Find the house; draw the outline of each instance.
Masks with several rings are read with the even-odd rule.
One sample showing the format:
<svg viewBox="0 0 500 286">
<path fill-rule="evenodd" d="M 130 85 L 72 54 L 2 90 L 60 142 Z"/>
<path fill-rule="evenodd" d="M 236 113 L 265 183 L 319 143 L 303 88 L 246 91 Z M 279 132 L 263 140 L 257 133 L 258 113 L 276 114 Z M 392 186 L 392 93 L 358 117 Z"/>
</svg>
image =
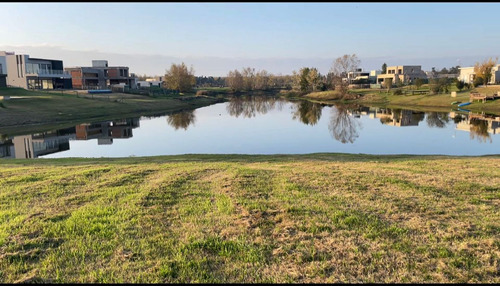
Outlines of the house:
<svg viewBox="0 0 500 286">
<path fill-rule="evenodd" d="M 152 87 L 157 87 L 161 88 L 162 86 L 162 81 L 157 80 L 150 78 L 149 78 L 144 81 L 136 81 L 138 82 L 136 84 L 138 88 L 142 88 L 147 87 L 147 88 Z"/>
<path fill-rule="evenodd" d="M 381 74 L 381 70 L 371 70 L 369 74 L 368 79 L 370 83 L 376 83 L 377 81 L 377 76 Z"/>
<path fill-rule="evenodd" d="M 344 80 L 347 80 L 347 82 L 351 83 L 354 81 L 356 81 L 364 79 L 367 81 L 368 81 L 370 73 L 368 72 L 362 72 L 364 71 L 360 68 L 358 68 L 354 71 L 352 71 L 347 73 L 347 78 Z"/>
<path fill-rule="evenodd" d="M 41 156 L 69 150 L 70 146 L 69 140 L 75 140 L 75 128 L 68 128 L 64 129 L 60 129 L 56 131 L 52 131 L 28 135 L 16 136 L 11 139 L 8 153 L 4 152 L 4 156 L 8 158 L 37 158 Z"/>
<path fill-rule="evenodd" d="M 459 68 L 460 73 L 458 76 L 458 80 L 462 81 L 466 83 L 472 84 L 474 80 L 476 75 L 474 71 L 474 67 L 462 67 L 464 68 Z M 492 75 L 490 80 L 487 84 L 499 84 L 500 82 L 500 63 L 499 65 L 493 66 L 492 69 Z"/>
<path fill-rule="evenodd" d="M 392 84 L 396 84 L 400 82 L 407 83 L 413 83 L 417 79 L 426 79 L 427 75 L 422 71 L 421 66 L 417 65 L 405 65 L 401 66 L 391 66 L 387 67 L 385 74 L 381 74 L 377 75 L 377 83 L 382 84 L 386 82 L 386 79 L 392 79 Z"/>
<path fill-rule="evenodd" d="M 130 87 L 135 87 L 135 77 L 129 74 L 129 67 L 123 66 L 114 66 L 110 67 L 107 60 L 92 60 L 92 66 L 88 67 L 73 67 L 65 68 L 65 70 L 71 74 L 72 80 L 73 88 L 78 89 L 103 89 L 108 88 L 114 85 L 124 85 Z"/>
<path fill-rule="evenodd" d="M 30 89 L 56 89 L 60 88 L 65 89 L 72 89 L 71 76 L 67 73 L 64 72 L 62 60 L 57 60 L 37 58 L 32 58 L 28 55 L 17 55 L 13 52 L 0 51 L 0 65 L 2 66 L 2 70 L 6 75 L 6 85 Z"/>
</svg>

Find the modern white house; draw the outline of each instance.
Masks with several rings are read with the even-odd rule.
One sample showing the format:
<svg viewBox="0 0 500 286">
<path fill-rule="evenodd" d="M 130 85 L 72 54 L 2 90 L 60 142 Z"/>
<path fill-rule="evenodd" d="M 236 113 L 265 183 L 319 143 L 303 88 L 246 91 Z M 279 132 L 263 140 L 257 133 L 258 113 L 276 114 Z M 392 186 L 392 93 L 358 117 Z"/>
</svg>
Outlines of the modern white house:
<svg viewBox="0 0 500 286">
<path fill-rule="evenodd" d="M 474 71 L 474 67 L 462 67 L 464 68 L 459 68 L 460 72 L 458 79 L 466 83 L 472 84 L 474 80 L 476 75 Z M 496 84 L 500 83 L 500 63 L 492 68 L 492 75 L 490 80 L 487 84 Z"/>
<path fill-rule="evenodd" d="M 154 78 L 149 78 L 144 81 L 137 81 L 136 86 L 138 87 L 136 88 L 153 87 L 157 87 L 161 88 L 162 86 L 162 82 L 161 80 L 157 80 Z"/>
<path fill-rule="evenodd" d="M 388 66 L 385 74 L 381 74 L 377 75 L 377 83 L 380 84 L 384 83 L 388 79 L 392 79 L 392 84 L 396 84 L 399 82 L 409 83 L 413 83 L 417 79 L 427 79 L 426 73 L 422 70 L 420 65 L 405 65 L 401 66 Z"/>
<path fill-rule="evenodd" d="M 6 84 L 10 86 L 19 87 L 27 89 L 57 89 L 55 88 L 71 89 L 72 87 L 70 74 L 63 70 L 63 61 L 59 60 L 32 58 L 28 55 L 17 55 L 13 52 L 0 51 L 0 63 L 2 70 L 6 75 Z"/>
</svg>

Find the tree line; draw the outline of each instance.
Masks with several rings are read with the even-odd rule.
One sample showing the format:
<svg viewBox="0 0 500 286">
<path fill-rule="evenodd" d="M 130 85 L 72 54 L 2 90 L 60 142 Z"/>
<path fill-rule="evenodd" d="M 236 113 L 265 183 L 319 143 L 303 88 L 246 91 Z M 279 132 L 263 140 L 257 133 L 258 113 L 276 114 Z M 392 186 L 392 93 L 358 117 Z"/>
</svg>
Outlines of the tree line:
<svg viewBox="0 0 500 286">
<path fill-rule="evenodd" d="M 265 70 L 259 70 L 249 67 L 229 71 L 226 77 L 196 77 L 192 65 L 189 69 L 183 61 L 181 64 L 172 64 L 170 69 L 166 70 L 164 82 L 164 87 L 173 90 L 180 92 L 187 92 L 192 91 L 194 87 L 228 87 L 233 92 L 261 90 L 283 89 L 296 91 L 302 94 L 319 91 L 332 90 L 337 90 L 341 98 L 348 98 L 352 96 L 348 92 L 350 82 L 344 80 L 349 73 L 357 70 L 361 63 L 356 54 L 346 55 L 336 58 L 333 62 L 330 71 L 325 75 L 321 74 L 316 67 L 303 67 L 297 71 L 293 70 L 292 75 L 275 75 Z M 491 58 L 474 66 L 475 78 L 473 85 L 486 84 L 491 80 L 492 74 L 492 69 L 496 64 L 498 57 L 494 60 Z M 428 81 L 430 88 L 437 92 L 447 92 L 447 87 L 450 83 L 450 80 L 444 79 L 432 79 Z M 449 69 L 445 68 L 438 72 L 433 67 L 432 70 L 435 74 L 454 74 L 459 73 L 459 65 Z M 455 80 L 458 88 L 468 87 L 465 83 Z M 414 84 L 419 88 L 426 81 L 416 80 Z M 382 64 L 382 73 L 386 73 L 387 69 L 387 63 Z"/>
</svg>

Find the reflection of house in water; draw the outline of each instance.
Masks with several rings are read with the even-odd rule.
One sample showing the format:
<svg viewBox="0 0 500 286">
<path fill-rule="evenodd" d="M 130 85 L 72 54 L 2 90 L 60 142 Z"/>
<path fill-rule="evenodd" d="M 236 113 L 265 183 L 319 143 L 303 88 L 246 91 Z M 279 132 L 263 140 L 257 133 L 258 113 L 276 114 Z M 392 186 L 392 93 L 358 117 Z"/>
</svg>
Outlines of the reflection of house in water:
<svg viewBox="0 0 500 286">
<path fill-rule="evenodd" d="M 13 156 L 15 153 L 14 146 L 12 140 L 13 139 L 0 139 L 0 158 L 14 158 L 14 156 Z"/>
<path fill-rule="evenodd" d="M 500 116 L 490 116 L 484 115 L 470 114 L 466 116 L 463 120 L 456 124 L 456 129 L 458 130 L 470 132 L 474 129 L 474 120 L 479 121 L 484 121 L 485 127 L 485 131 L 490 134 L 500 134 Z M 450 117 L 454 117 L 458 114 L 454 112 L 450 112 Z"/>
<path fill-rule="evenodd" d="M 132 129 L 140 126 L 139 125 L 139 118 L 128 119 L 113 121 L 106 121 L 97 123 L 87 124 L 81 124 L 76 126 L 76 140 L 84 140 L 97 139 L 99 145 L 113 144 L 113 139 L 120 138 L 132 138 Z"/>
<path fill-rule="evenodd" d="M 31 135 L 16 136 L 11 139 L 4 141 L 4 143 L 0 145 L 0 157 L 7 158 L 37 158 L 37 157 L 62 151 L 69 150 L 69 140 L 74 139 L 75 137 L 75 128 L 67 128 L 49 132 L 39 133 Z"/>
<path fill-rule="evenodd" d="M 383 108 L 376 108 L 371 110 L 370 114 L 370 118 L 379 118 L 383 124 L 401 127 L 406 126 L 418 126 L 418 123 L 423 120 L 424 116 L 424 112 L 419 112 L 408 110 L 395 110 Z"/>
</svg>

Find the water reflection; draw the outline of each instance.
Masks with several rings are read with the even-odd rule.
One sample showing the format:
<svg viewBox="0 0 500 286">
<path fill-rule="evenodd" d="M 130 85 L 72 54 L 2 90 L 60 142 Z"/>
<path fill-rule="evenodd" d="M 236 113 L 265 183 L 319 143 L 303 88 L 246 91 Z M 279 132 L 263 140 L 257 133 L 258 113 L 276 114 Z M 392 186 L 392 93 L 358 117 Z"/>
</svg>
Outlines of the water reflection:
<svg viewBox="0 0 500 286">
<path fill-rule="evenodd" d="M 475 114 L 471 112 L 467 115 L 451 112 L 450 116 L 454 118 L 454 122 L 457 123 L 457 130 L 462 130 L 470 132 L 470 138 L 475 139 L 482 143 L 490 142 L 491 144 L 492 140 L 491 135 L 500 133 L 500 117 L 482 114 Z"/>
<path fill-rule="evenodd" d="M 109 145 L 113 143 L 113 139 L 123 139 L 132 137 L 132 129 L 139 127 L 139 118 L 128 119 L 79 124 L 74 127 L 66 128 L 53 131 L 10 137 L 3 135 L 0 138 L 0 158 L 19 158 L 23 159 L 32 158 L 37 158 L 41 156 L 68 150 L 70 149 L 69 140 L 86 140 L 97 139 L 97 145 Z"/>
<path fill-rule="evenodd" d="M 238 117 L 241 115 L 245 118 L 250 118 L 254 117 L 258 114 L 265 114 L 272 110 L 276 108 L 276 109 L 281 111 L 284 105 L 287 101 L 283 98 L 263 96 L 235 96 L 230 99 L 226 106 L 226 109 L 230 116 Z"/>
<path fill-rule="evenodd" d="M 313 125 L 317 124 L 321 117 L 322 110 L 325 105 L 308 101 L 298 101 L 295 106 L 295 110 L 293 113 L 293 119 L 299 119 L 303 123 L 307 125 Z"/>
<path fill-rule="evenodd" d="M 419 122 L 423 120 L 425 116 L 425 113 L 416 111 L 398 109 L 380 108 L 370 108 L 370 118 L 378 118 L 382 124 L 400 127 L 411 126 L 418 126 Z"/>
<path fill-rule="evenodd" d="M 328 126 L 329 131 L 334 138 L 344 144 L 350 142 L 348 143 L 353 143 L 359 135 L 357 129 L 360 125 L 360 123 L 353 114 L 355 114 L 360 110 L 359 106 L 336 105 L 332 110 Z"/>
<path fill-rule="evenodd" d="M 170 115 L 167 115 L 167 123 L 171 126 L 175 128 L 175 130 L 182 128 L 187 131 L 188 126 L 195 123 L 196 118 L 195 117 L 194 110 L 187 110 L 189 111 L 184 111 Z"/>
<path fill-rule="evenodd" d="M 281 98 L 260 96 L 241 96 L 233 98 L 222 106 L 218 104 L 217 115 L 225 112 L 233 117 L 253 118 L 270 113 L 274 110 L 280 111 L 281 116 L 277 116 L 276 122 L 272 119 L 258 125 L 258 118 L 247 127 L 253 129 L 247 134 L 255 134 L 255 143 L 263 140 L 257 135 L 263 128 L 267 139 L 283 130 L 301 130 L 313 136 L 324 133 L 329 138 L 327 146 L 334 146 L 331 141 L 337 141 L 344 145 L 349 145 L 359 140 L 359 145 L 366 144 L 360 137 L 363 124 L 368 125 L 372 134 L 395 134 L 393 138 L 397 141 L 398 132 L 387 131 L 386 126 L 401 127 L 416 127 L 420 125 L 419 132 L 426 129 L 433 128 L 448 130 L 452 123 L 455 130 L 467 131 L 471 140 L 481 143 L 492 143 L 492 135 L 500 133 L 500 117 L 468 112 L 427 112 L 353 105 L 328 105 L 305 101 L 290 101 Z M 139 118 L 104 121 L 93 123 L 80 124 L 73 127 L 46 132 L 17 136 L 0 135 L 0 158 L 33 158 L 70 150 L 70 140 L 82 141 L 96 139 L 98 145 L 111 145 L 116 138 L 127 139 L 133 137 L 132 130 L 140 127 Z M 170 135 L 170 131 L 164 132 L 170 136 L 177 136 L 204 131 L 204 138 L 216 145 L 218 138 L 210 138 L 217 133 L 219 137 L 232 132 L 240 123 L 236 120 L 227 120 L 219 121 L 215 124 L 203 125 L 206 121 L 210 121 L 214 117 L 203 117 L 203 111 L 196 115 L 194 109 L 164 116 L 167 124 L 176 130 L 182 129 L 190 131 Z M 287 120 L 312 127 L 305 129 L 297 128 L 297 123 L 288 125 Z M 187 128 L 195 124 L 197 117 L 203 118 L 199 127 Z M 330 117 L 322 118 L 324 109 L 330 109 Z M 385 138 L 375 137 L 369 144 L 376 144 Z M 239 145 L 238 136 L 233 136 L 234 145 Z M 371 124 L 369 120 L 378 120 L 381 124 Z M 432 134 L 428 141 L 436 139 L 436 135 Z M 156 125 L 154 131 L 146 132 L 156 132 L 160 126 Z M 426 137 L 425 133 L 420 133 L 419 137 Z M 284 142 L 275 142 L 282 147 Z M 194 140 L 186 139 L 185 144 Z M 245 153 L 246 149 L 237 152 Z M 210 129 L 214 125 L 217 129 Z M 312 146 L 317 143 L 311 141 Z M 284 132 L 281 137 L 287 136 Z M 286 106 L 288 110 L 282 110 Z"/>
<path fill-rule="evenodd" d="M 448 113 L 434 112 L 428 112 L 426 120 L 429 127 L 433 127 L 444 128 L 446 125 L 450 120 L 449 115 Z"/>
</svg>

